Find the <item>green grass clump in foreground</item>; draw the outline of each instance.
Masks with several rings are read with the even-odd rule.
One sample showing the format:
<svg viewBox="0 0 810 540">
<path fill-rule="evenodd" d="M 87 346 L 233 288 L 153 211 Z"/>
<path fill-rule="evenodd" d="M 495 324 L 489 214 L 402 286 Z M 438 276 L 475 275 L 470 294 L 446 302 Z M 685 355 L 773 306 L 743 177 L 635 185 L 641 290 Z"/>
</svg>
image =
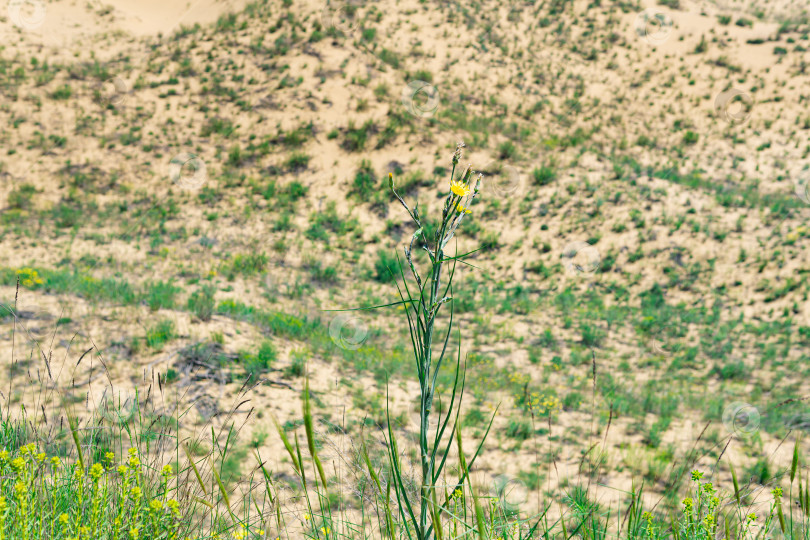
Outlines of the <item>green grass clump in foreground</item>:
<svg viewBox="0 0 810 540">
<path fill-rule="evenodd" d="M 168 483 L 173 474 L 171 466 L 167 464 L 162 471 L 163 481 L 158 485 L 147 485 L 142 475 L 142 467 L 137 449 L 131 447 L 123 459 L 111 452 L 106 453 L 102 460 L 96 463 L 66 462 L 60 458 L 40 451 L 33 442 L 10 452 L 6 449 L 0 451 L 0 539 L 37 539 L 42 538 L 71 540 L 98 538 L 178 538 L 182 517 L 178 501 L 168 497 Z"/>
</svg>

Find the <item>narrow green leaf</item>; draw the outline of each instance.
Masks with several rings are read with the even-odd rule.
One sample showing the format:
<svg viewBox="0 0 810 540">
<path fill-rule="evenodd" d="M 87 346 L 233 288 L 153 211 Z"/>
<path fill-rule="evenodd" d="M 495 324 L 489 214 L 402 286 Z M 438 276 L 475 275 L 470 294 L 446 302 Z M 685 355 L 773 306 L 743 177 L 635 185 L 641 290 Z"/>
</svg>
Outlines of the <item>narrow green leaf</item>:
<svg viewBox="0 0 810 540">
<path fill-rule="evenodd" d="M 326 477 L 316 450 L 313 426 L 313 419 L 311 411 L 309 384 L 309 379 L 307 376 L 305 383 L 303 404 L 304 423 L 308 446 L 312 458 L 325 490 L 327 489 L 327 484 Z"/>
<path fill-rule="evenodd" d="M 790 475 L 791 483 L 793 482 L 795 477 L 798 466 L 799 458 L 799 439 L 797 436 L 794 443 L 794 448 Z"/>
<path fill-rule="evenodd" d="M 198 483 L 203 490 L 203 491 L 207 496 L 207 490 L 196 465 L 189 452 L 187 444 L 184 444 L 183 447 L 184 452 L 193 470 Z"/>
</svg>

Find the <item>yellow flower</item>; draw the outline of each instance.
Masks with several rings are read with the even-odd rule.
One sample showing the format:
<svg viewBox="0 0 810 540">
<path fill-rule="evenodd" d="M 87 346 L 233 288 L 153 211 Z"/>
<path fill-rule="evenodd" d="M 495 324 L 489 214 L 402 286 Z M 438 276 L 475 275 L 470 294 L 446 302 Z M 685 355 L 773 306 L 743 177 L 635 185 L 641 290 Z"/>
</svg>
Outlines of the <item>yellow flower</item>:
<svg viewBox="0 0 810 540">
<path fill-rule="evenodd" d="M 46 459 L 47 455 L 46 453 L 38 453 L 36 456 L 36 458 L 37 462 L 42 463 Z"/>
<path fill-rule="evenodd" d="M 14 471 L 18 474 L 19 474 L 24 470 L 25 466 L 25 462 L 23 458 L 19 457 L 11 461 L 11 466 Z"/>
<path fill-rule="evenodd" d="M 69 517 L 67 513 L 62 513 L 59 517 L 58 519 L 59 523 L 63 525 L 68 523 L 69 519 Z"/>
<path fill-rule="evenodd" d="M 452 181 L 450 185 L 451 190 L 454 195 L 461 197 L 468 195 L 470 192 L 469 186 L 461 181 Z"/>
<path fill-rule="evenodd" d="M 163 503 L 159 500 L 156 499 L 151 501 L 149 505 L 151 510 L 154 512 L 157 512 L 163 509 Z"/>
<path fill-rule="evenodd" d="M 305 513 L 304 516 L 305 520 L 309 521 L 310 519 L 310 515 L 307 513 Z"/>
<path fill-rule="evenodd" d="M 162 471 L 162 475 L 166 477 L 167 477 L 171 476 L 172 472 L 172 466 L 168 464 L 163 467 Z"/>
<path fill-rule="evenodd" d="M 93 480 L 98 480 L 104 472 L 104 469 L 102 465 L 98 463 L 95 463 L 90 469 L 90 475 Z"/>
<path fill-rule="evenodd" d="M 114 462 L 115 458 L 115 454 L 112 452 L 107 452 L 105 455 L 105 459 L 111 464 Z"/>
<path fill-rule="evenodd" d="M 141 463 L 138 457 L 138 453 L 136 448 L 131 448 L 127 451 L 130 457 L 128 461 L 129 467 L 133 469 L 137 469 Z"/>
<path fill-rule="evenodd" d="M 174 516 L 179 517 L 180 515 L 179 508 L 179 504 L 177 500 L 173 499 L 169 499 L 166 504 Z"/>
<path fill-rule="evenodd" d="M 456 208 L 459 213 L 462 213 L 467 214 L 471 213 L 471 210 L 464 206 L 460 203 L 458 203 Z"/>
<path fill-rule="evenodd" d="M 60 463 L 60 458 L 56 456 L 55 456 L 50 459 L 50 461 L 52 466 L 54 467 L 58 467 Z"/>
<path fill-rule="evenodd" d="M 137 540 L 139 537 L 139 532 L 137 528 L 134 528 L 129 531 L 129 535 L 132 540 Z"/>
<path fill-rule="evenodd" d="M 329 528 L 327 527 L 321 527 L 320 530 L 322 534 L 327 535 L 331 532 Z"/>
<path fill-rule="evenodd" d="M 131 499 L 136 500 L 140 498 L 142 494 L 142 490 L 138 487 L 134 487 L 130 490 L 129 495 Z"/>
</svg>

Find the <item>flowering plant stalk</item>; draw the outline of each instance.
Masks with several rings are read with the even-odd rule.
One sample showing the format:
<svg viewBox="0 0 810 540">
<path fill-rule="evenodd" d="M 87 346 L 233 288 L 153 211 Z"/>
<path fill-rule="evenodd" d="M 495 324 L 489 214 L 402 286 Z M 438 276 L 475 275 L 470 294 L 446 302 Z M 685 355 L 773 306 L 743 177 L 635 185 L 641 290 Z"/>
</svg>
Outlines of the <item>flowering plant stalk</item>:
<svg viewBox="0 0 810 540">
<path fill-rule="evenodd" d="M 400 516 L 408 529 L 420 540 L 431 538 L 435 530 L 440 530 L 441 508 L 447 504 L 448 493 L 443 494 L 444 504 L 439 505 L 436 485 L 443 472 L 457 426 L 464 383 L 460 349 L 456 361 L 454 382 L 447 411 L 434 411 L 437 379 L 448 352 L 447 348 L 453 325 L 453 280 L 457 263 L 474 252 L 451 256 L 445 253 L 446 246 L 453 237 L 467 214 L 471 213 L 470 206 L 479 193 L 483 174 L 476 175 L 469 164 L 458 177 L 455 172 L 465 144 L 459 142 L 452 158 L 449 193 L 444 202 L 441 219 L 432 235 L 428 231 L 416 204 L 412 210 L 395 189 L 393 175 L 389 175 L 389 187 L 408 213 L 416 228 L 409 245 L 404 249 L 405 263 L 399 262 L 400 281 L 396 280 L 401 305 L 405 308 L 420 389 L 419 455 L 421 470 L 419 501 L 413 501 L 405 486 L 395 438 L 389 421 L 389 458 Z M 437 332 L 437 318 L 444 304 L 450 305 L 450 314 L 446 329 L 441 332 L 440 352 L 434 356 L 434 336 Z M 414 244 L 420 240 L 428 258 L 426 278 L 419 270 L 415 261 Z M 462 486 L 466 476 L 485 440 L 485 435 L 467 468 L 463 469 L 457 484 L 450 489 L 449 493 Z M 433 429 L 430 422 L 431 414 L 438 414 L 438 419 Z M 413 279 L 410 286 L 405 266 Z M 445 278 L 444 272 L 446 263 L 449 269 Z"/>
</svg>

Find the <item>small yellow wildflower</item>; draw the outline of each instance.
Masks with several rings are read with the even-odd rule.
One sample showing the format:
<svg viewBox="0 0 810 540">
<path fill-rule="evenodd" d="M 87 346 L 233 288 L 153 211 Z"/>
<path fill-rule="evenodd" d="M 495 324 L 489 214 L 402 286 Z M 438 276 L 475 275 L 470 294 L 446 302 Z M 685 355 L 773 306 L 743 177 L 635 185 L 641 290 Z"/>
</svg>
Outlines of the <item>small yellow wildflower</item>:
<svg viewBox="0 0 810 540">
<path fill-rule="evenodd" d="M 160 500 L 154 499 L 149 504 L 150 508 L 153 512 L 157 512 L 163 509 L 163 504 Z"/>
<path fill-rule="evenodd" d="M 52 466 L 54 467 L 58 467 L 60 464 L 60 458 L 57 456 L 55 456 L 50 459 L 50 461 Z"/>
<path fill-rule="evenodd" d="M 80 536 L 83 537 L 89 537 L 90 535 L 90 528 L 86 526 L 83 526 L 79 528 Z"/>
<path fill-rule="evenodd" d="M 130 457 L 128 461 L 130 468 L 135 469 L 139 468 L 140 462 L 136 448 L 131 448 L 127 451 Z"/>
<path fill-rule="evenodd" d="M 129 531 L 129 535 L 132 540 L 137 540 L 139 537 L 139 532 L 137 528 L 134 528 Z"/>
<path fill-rule="evenodd" d="M 64 525 L 68 523 L 69 519 L 69 517 L 67 513 L 63 513 L 59 516 L 58 520 L 61 525 Z"/>
<path fill-rule="evenodd" d="M 25 462 L 23 458 L 19 457 L 11 461 L 11 466 L 14 471 L 18 474 L 22 472 L 24 470 L 25 466 Z"/>
<path fill-rule="evenodd" d="M 30 444 L 22 446 L 20 449 L 20 453 L 24 456 L 33 455 L 36 450 L 36 446 L 34 443 L 30 443 Z"/>
<path fill-rule="evenodd" d="M 104 469 L 102 465 L 96 462 L 90 469 L 90 475 L 92 479 L 97 481 L 102 475 L 104 473 Z"/>
<path fill-rule="evenodd" d="M 178 517 L 180 516 L 179 508 L 179 504 L 177 500 L 173 499 L 169 499 L 166 504 L 166 506 L 171 510 L 172 514 Z"/>
<path fill-rule="evenodd" d="M 39 453 L 36 455 L 36 459 L 38 463 L 43 463 L 47 457 L 47 454 L 43 452 L 44 453 Z"/>
<path fill-rule="evenodd" d="M 310 515 L 307 513 L 305 513 L 304 516 L 305 520 L 309 521 L 310 519 Z"/>
<path fill-rule="evenodd" d="M 450 185 L 451 190 L 453 194 L 460 197 L 464 197 L 470 193 L 470 189 L 468 185 L 461 181 L 452 181 Z"/>
<path fill-rule="evenodd" d="M 162 474 L 164 477 L 168 477 L 172 475 L 173 470 L 172 469 L 172 465 L 168 464 L 164 466 L 162 470 Z"/>
<path fill-rule="evenodd" d="M 119 465 L 117 468 L 117 472 L 121 475 L 124 476 L 128 469 L 126 465 Z"/>
<path fill-rule="evenodd" d="M 467 214 L 471 214 L 471 210 L 460 203 L 458 203 L 456 208 L 459 213 Z"/>
<path fill-rule="evenodd" d="M 130 489 L 129 495 L 131 499 L 135 500 L 139 499 L 142 495 L 142 490 L 138 487 L 134 487 Z"/>
<path fill-rule="evenodd" d="M 322 534 L 327 535 L 332 531 L 327 527 L 321 527 L 320 530 Z"/>
<path fill-rule="evenodd" d="M 111 465 L 115 460 L 115 454 L 112 452 L 108 452 L 105 454 L 105 458 Z"/>
</svg>

